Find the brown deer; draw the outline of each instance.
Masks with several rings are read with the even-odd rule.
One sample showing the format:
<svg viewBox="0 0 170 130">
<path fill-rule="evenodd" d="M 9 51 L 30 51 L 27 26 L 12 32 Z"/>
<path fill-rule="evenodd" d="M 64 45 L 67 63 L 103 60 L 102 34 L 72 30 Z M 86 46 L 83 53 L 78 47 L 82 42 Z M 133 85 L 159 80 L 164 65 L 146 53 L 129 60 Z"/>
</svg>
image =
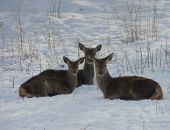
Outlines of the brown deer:
<svg viewBox="0 0 170 130">
<path fill-rule="evenodd" d="M 78 84 L 77 88 L 78 87 L 84 84 L 91 85 L 93 84 L 94 73 L 94 69 L 93 58 L 95 57 L 96 53 L 97 52 L 101 50 L 102 45 L 98 45 L 97 47 L 93 48 L 86 48 L 83 44 L 79 43 L 79 46 L 80 50 L 84 51 L 85 58 L 85 62 L 84 67 L 82 70 L 79 70 L 78 75 Z"/>
<path fill-rule="evenodd" d="M 108 56 L 104 58 L 100 59 L 98 59 L 94 58 L 95 67 L 96 73 L 96 78 L 98 85 L 104 96 L 104 98 L 109 99 L 117 99 L 119 98 L 123 100 L 133 100 L 152 99 L 156 99 L 158 100 L 163 99 L 163 95 L 162 90 L 159 84 L 151 79 L 143 78 L 145 77 L 132 76 L 128 76 L 122 77 L 112 78 L 109 73 L 106 65 L 108 61 L 109 61 L 112 59 L 113 53 Z"/>
<path fill-rule="evenodd" d="M 24 97 L 33 97 L 48 96 L 52 96 L 62 94 L 69 94 L 73 92 L 77 85 L 77 79 L 78 69 L 78 65 L 83 63 L 84 59 L 84 57 L 74 62 L 69 60 L 67 57 L 63 57 L 64 62 L 68 65 L 68 70 L 47 70 L 43 72 L 38 75 L 33 77 L 24 83 L 19 87 L 19 96 Z M 45 75 L 45 76 L 43 75 L 44 73 Z"/>
</svg>

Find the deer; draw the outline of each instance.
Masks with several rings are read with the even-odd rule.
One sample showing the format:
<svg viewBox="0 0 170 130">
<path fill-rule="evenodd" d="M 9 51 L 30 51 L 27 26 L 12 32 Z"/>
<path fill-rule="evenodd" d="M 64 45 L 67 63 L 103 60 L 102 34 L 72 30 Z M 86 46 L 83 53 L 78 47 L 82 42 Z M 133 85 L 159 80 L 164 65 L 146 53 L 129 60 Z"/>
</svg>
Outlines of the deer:
<svg viewBox="0 0 170 130">
<path fill-rule="evenodd" d="M 154 80 L 143 77 L 137 76 L 132 76 L 112 77 L 110 75 L 107 68 L 107 63 L 112 60 L 113 54 L 113 53 L 104 58 L 98 59 L 94 58 L 95 69 L 96 73 L 96 80 L 99 88 L 102 92 L 104 96 L 105 99 L 109 99 L 111 100 L 115 99 L 128 100 L 140 100 L 144 99 L 159 100 L 163 99 L 163 95 L 162 90 L 159 84 L 155 81 Z"/>
<path fill-rule="evenodd" d="M 78 75 L 78 83 L 77 87 L 78 87 L 84 84 L 91 85 L 93 84 L 94 74 L 94 68 L 93 59 L 96 55 L 97 52 L 101 50 L 102 45 L 101 44 L 97 46 L 94 48 L 88 48 L 83 45 L 84 44 L 79 43 L 79 47 L 81 51 L 82 50 L 84 53 L 85 57 L 85 61 L 83 69 L 79 70 Z"/>
<path fill-rule="evenodd" d="M 81 65 L 84 61 L 84 57 L 81 58 L 76 61 L 72 61 L 66 57 L 63 57 L 64 62 L 68 65 L 68 70 L 47 70 L 31 78 L 20 86 L 19 89 L 19 96 L 22 97 L 29 97 L 27 98 L 36 97 L 53 96 L 63 94 L 68 94 L 72 93 L 75 89 L 77 85 L 77 81 L 78 67 L 80 63 Z"/>
</svg>

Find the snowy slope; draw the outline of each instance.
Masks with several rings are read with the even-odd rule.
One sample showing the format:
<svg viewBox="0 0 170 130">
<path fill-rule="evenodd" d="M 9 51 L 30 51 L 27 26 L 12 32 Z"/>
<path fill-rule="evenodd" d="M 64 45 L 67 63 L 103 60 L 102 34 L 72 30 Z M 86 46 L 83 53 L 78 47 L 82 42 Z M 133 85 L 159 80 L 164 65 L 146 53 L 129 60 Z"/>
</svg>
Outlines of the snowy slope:
<svg viewBox="0 0 170 130">
<path fill-rule="evenodd" d="M 126 0 L 120 0 L 116 1 L 108 0 L 62 0 L 60 12 L 60 18 L 55 17 L 50 14 L 49 4 L 49 0 L 0 0 L 0 23 L 3 23 L 0 29 L 0 106 L 0 130 L 89 130 L 170 130 L 170 124 L 170 55 L 166 58 L 164 50 L 170 50 L 170 43 L 169 45 L 170 35 L 169 23 L 170 17 L 170 0 L 165 0 L 159 1 L 158 12 L 158 31 L 159 37 L 158 41 L 151 40 L 149 45 L 154 58 L 153 66 L 145 64 L 141 66 L 141 60 L 138 52 L 143 51 L 144 60 L 146 60 L 148 42 L 140 41 L 130 44 L 121 44 L 120 39 L 119 29 L 115 24 L 112 12 L 115 8 L 119 9 L 126 4 Z M 33 76 L 48 68 L 57 69 L 68 69 L 62 60 L 62 56 L 66 55 L 72 59 L 77 59 L 78 55 L 77 42 L 80 41 L 89 47 L 93 47 L 99 44 L 103 44 L 102 49 L 98 56 L 103 57 L 113 52 L 116 54 L 112 62 L 107 65 L 112 76 L 127 75 L 138 75 L 150 78 L 156 81 L 162 86 L 164 94 L 164 100 L 158 101 L 145 100 L 139 101 L 105 100 L 97 85 L 85 85 L 75 90 L 74 94 L 49 97 L 23 99 L 18 96 L 18 89 L 21 84 Z M 23 36 L 23 53 L 24 60 L 20 60 L 21 54 L 18 49 L 18 44 L 17 33 L 19 29 L 18 18 L 20 14 L 21 25 Z M 144 9 L 147 5 L 147 0 L 146 0 L 143 5 Z M 127 54 L 130 65 L 127 65 L 127 58 L 125 54 Z M 80 56 L 83 56 L 83 52 L 80 52 Z M 145 67 L 142 72 L 141 67 Z M 51 37 L 53 31 L 54 37 Z M 80 68 L 84 67 L 81 64 Z M 157 63 L 156 61 L 157 54 Z"/>
</svg>

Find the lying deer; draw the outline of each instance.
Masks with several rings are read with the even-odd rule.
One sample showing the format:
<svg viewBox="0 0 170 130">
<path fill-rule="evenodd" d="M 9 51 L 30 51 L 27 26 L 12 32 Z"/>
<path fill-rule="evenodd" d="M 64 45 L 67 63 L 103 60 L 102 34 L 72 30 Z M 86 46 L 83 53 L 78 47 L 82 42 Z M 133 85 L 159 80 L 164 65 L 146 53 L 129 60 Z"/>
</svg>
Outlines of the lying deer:
<svg viewBox="0 0 170 130">
<path fill-rule="evenodd" d="M 80 58 L 80 59 L 74 62 L 65 57 L 63 57 L 64 62 L 68 65 L 68 70 L 47 70 L 43 72 L 38 75 L 33 77 L 24 83 L 19 87 L 19 96 L 24 97 L 33 97 L 48 96 L 52 96 L 62 94 L 68 94 L 73 92 L 77 85 L 77 79 L 78 69 L 78 65 L 83 63 L 84 59 L 85 58 Z M 43 73 L 45 73 L 45 76 L 43 76 Z"/>
<path fill-rule="evenodd" d="M 112 58 L 113 54 L 110 54 L 110 55 L 102 59 L 98 59 L 94 58 L 95 67 L 96 73 L 96 78 L 98 85 L 104 96 L 104 98 L 109 99 L 117 99 L 119 98 L 125 100 L 132 100 L 151 99 L 159 99 L 157 100 L 163 99 L 163 95 L 162 90 L 159 84 L 156 82 L 150 79 L 144 78 L 145 77 L 132 76 L 122 77 L 112 78 L 109 73 L 106 65 L 108 61 L 110 61 Z"/>
<path fill-rule="evenodd" d="M 84 84 L 91 85 L 93 84 L 94 73 L 94 69 L 93 58 L 95 57 L 96 53 L 97 52 L 101 50 L 102 45 L 98 45 L 97 47 L 93 48 L 86 48 L 83 44 L 79 43 L 79 46 L 80 50 L 84 51 L 85 57 L 85 61 L 84 68 L 81 70 L 79 70 L 78 75 L 78 86 L 80 86 Z"/>
</svg>

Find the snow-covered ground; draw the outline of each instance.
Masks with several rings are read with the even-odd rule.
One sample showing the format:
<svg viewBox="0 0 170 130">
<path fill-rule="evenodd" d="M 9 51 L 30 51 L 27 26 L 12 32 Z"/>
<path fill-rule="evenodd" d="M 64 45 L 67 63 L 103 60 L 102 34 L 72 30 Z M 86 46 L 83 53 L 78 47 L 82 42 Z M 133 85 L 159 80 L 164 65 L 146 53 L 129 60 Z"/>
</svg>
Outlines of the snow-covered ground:
<svg viewBox="0 0 170 130">
<path fill-rule="evenodd" d="M 157 41 L 153 40 L 142 40 L 129 44 L 122 44 L 120 41 L 120 29 L 115 22 L 113 15 L 113 9 L 121 10 L 126 4 L 126 0 L 119 0 L 115 1 L 111 0 L 61 0 L 60 15 L 58 19 L 56 15 L 58 0 L 52 0 L 57 2 L 53 13 L 51 13 L 49 7 L 53 5 L 51 0 L 0 0 L 0 90 L 0 130 L 90 130 L 170 130 L 170 43 L 169 45 L 170 37 L 170 0 L 162 0 L 158 2 L 158 37 Z M 32 98 L 20 98 L 18 95 L 18 89 L 21 84 L 33 76 L 48 68 L 57 69 L 67 69 L 67 66 L 63 63 L 62 58 L 65 55 L 73 59 L 77 59 L 79 55 L 83 57 L 83 52 L 78 52 L 77 42 L 80 41 L 88 47 L 93 47 L 99 44 L 103 45 L 97 57 L 103 57 L 113 52 L 115 55 L 112 62 L 109 63 L 108 66 L 110 73 L 113 77 L 123 75 L 138 75 L 153 79 L 159 83 L 162 87 L 164 95 L 164 100 L 158 101 L 147 100 L 137 101 L 109 100 L 104 99 L 102 94 L 95 83 L 94 85 L 84 85 L 73 92 L 73 94 L 50 97 Z M 21 45 L 18 39 L 20 35 L 20 30 L 22 34 L 23 40 L 22 52 L 18 49 Z M 147 0 L 143 0 L 142 4 L 143 10 L 148 7 Z M 148 65 L 147 58 L 148 51 L 151 54 Z M 82 64 L 79 68 L 83 68 Z M 148 13 L 146 13 L 146 19 Z"/>
</svg>

